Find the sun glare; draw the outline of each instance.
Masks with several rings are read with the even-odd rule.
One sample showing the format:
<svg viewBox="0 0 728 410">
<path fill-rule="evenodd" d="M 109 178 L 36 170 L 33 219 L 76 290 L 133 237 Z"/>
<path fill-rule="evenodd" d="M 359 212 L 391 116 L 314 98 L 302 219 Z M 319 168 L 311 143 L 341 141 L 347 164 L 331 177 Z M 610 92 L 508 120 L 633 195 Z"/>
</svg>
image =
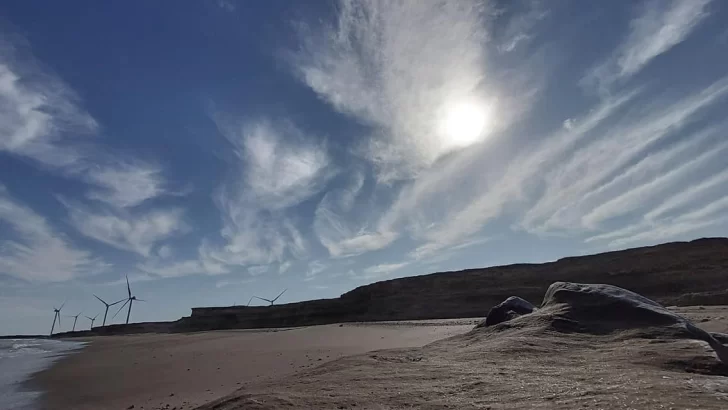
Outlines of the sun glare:
<svg viewBox="0 0 728 410">
<path fill-rule="evenodd" d="M 480 141 L 487 131 L 491 119 L 488 107 L 483 105 L 471 102 L 463 102 L 447 107 L 442 125 L 442 133 L 446 144 L 452 147 L 459 148 L 466 147 Z"/>
</svg>

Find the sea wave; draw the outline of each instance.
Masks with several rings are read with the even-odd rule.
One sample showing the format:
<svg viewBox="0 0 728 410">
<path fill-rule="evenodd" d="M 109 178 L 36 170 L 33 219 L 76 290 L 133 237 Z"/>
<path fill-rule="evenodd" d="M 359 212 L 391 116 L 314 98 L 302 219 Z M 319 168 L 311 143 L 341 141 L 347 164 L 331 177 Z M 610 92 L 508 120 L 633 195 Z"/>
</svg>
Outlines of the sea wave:
<svg viewBox="0 0 728 410">
<path fill-rule="evenodd" d="M 24 384 L 33 374 L 48 367 L 62 356 L 83 347 L 86 343 L 41 339 L 6 339 L 0 341 L 0 409 L 29 410 L 37 410 L 37 402 L 42 392 L 31 390 Z"/>
</svg>

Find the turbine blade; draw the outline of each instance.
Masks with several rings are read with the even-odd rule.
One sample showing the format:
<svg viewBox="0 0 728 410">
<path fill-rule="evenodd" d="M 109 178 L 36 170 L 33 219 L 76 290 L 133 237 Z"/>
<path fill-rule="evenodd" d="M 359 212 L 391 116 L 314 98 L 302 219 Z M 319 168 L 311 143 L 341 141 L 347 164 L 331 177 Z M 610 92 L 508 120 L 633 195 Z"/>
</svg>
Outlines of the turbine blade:
<svg viewBox="0 0 728 410">
<path fill-rule="evenodd" d="M 252 301 L 254 297 L 254 296 L 250 298 L 249 301 L 246 306 L 249 306 Z"/>
<path fill-rule="evenodd" d="M 127 299 L 125 303 L 123 304 L 112 318 L 112 320 L 119 314 L 131 299 Z"/>
<path fill-rule="evenodd" d="M 270 300 L 256 296 L 253 297 L 267 302 L 271 302 Z"/>
<path fill-rule="evenodd" d="M 123 299 L 118 301 L 117 301 L 108 305 L 109 306 L 113 306 L 117 304 L 125 301 L 129 299 Z"/>
<path fill-rule="evenodd" d="M 126 279 L 128 292 L 128 297 L 131 298 L 132 294 L 130 288 L 128 277 L 128 275 L 126 275 Z"/>
<path fill-rule="evenodd" d="M 274 300 L 273 298 L 273 302 L 274 302 L 283 294 L 288 290 L 286 289 L 284 289 Z"/>
<path fill-rule="evenodd" d="M 137 301 L 142 302 L 146 302 L 146 300 L 138 299 L 134 299 Z"/>
<path fill-rule="evenodd" d="M 102 299 L 96 295 L 94 294 L 93 296 L 95 297 L 104 304 L 107 305 L 107 303 Z"/>
<path fill-rule="evenodd" d="M 60 308 L 58 310 L 60 311 L 65 305 L 66 301 L 64 301 Z"/>
</svg>

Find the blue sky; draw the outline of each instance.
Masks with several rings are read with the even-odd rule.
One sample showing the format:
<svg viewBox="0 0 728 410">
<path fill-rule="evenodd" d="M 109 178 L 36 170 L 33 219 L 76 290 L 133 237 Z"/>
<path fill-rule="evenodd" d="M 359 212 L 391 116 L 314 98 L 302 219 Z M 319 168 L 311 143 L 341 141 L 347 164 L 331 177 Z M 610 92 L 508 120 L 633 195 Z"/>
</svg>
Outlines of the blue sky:
<svg viewBox="0 0 728 410">
<path fill-rule="evenodd" d="M 47 332 L 54 307 L 67 300 L 64 314 L 96 315 L 103 307 L 91 294 L 114 300 L 124 297 L 124 275 L 129 275 L 135 295 L 149 302 L 135 304 L 131 320 L 168 320 L 189 314 L 189 307 L 245 304 L 252 295 L 269 297 L 288 287 L 280 302 L 336 296 L 359 285 L 393 277 L 509 263 L 547 261 L 566 256 L 707 236 L 724 236 L 728 225 L 728 24 L 728 5 L 711 0 L 582 2 L 578 1 L 350 1 L 312 2 L 222 0 L 191 2 L 2 2 L 0 10 L 0 334 Z"/>
</svg>

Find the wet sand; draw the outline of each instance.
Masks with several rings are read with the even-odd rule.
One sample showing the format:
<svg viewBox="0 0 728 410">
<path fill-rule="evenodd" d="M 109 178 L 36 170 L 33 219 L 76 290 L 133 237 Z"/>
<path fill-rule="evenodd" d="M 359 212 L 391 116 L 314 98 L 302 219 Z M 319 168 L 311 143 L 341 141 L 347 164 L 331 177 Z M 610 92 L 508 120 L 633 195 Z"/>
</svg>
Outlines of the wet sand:
<svg viewBox="0 0 728 410">
<path fill-rule="evenodd" d="M 92 343 L 80 353 L 63 358 L 51 368 L 36 375 L 32 383 L 47 392 L 42 402 L 46 410 L 65 409 L 91 410 L 126 409 L 191 409 L 232 392 L 251 383 L 273 380 L 347 356 L 383 349 L 419 347 L 440 339 L 468 332 L 478 320 L 451 320 L 332 325 L 290 329 L 216 331 L 185 334 L 154 334 L 102 337 L 83 339 Z"/>
</svg>

